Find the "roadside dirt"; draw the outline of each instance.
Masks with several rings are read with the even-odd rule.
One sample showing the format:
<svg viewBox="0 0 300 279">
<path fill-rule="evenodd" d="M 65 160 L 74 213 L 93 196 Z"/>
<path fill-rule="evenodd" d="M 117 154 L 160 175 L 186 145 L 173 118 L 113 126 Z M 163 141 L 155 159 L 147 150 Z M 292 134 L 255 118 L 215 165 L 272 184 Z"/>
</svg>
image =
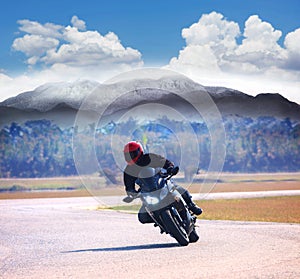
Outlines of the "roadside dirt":
<svg viewBox="0 0 300 279">
<path fill-rule="evenodd" d="M 270 182 L 245 182 L 223 183 L 218 183 L 211 189 L 210 193 L 237 192 L 244 192 L 265 191 L 288 190 L 300 190 L 300 181 L 274 181 Z M 17 199 L 40 198 L 52 198 L 75 197 L 82 197 L 93 196 L 87 189 L 80 189 L 78 190 L 70 190 L 34 191 L 30 191 L 0 192 L 0 199 Z M 98 192 L 99 196 L 112 196 L 117 195 L 119 196 L 125 194 L 124 187 L 120 185 L 116 187 L 105 187 Z M 181 185 L 186 188 L 192 193 L 206 193 L 206 186 L 199 183 L 195 183 L 191 185 L 181 184 Z"/>
</svg>

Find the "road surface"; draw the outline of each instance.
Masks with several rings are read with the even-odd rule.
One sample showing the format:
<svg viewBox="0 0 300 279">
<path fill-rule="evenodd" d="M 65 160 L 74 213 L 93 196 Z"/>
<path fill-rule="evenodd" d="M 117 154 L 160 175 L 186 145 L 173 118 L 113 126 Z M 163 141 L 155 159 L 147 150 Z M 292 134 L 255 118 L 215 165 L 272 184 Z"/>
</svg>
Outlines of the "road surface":
<svg viewBox="0 0 300 279">
<path fill-rule="evenodd" d="M 99 202 L 92 198 L 67 198 L 61 199 L 0 200 L 0 278 L 158 278 L 300 278 L 300 225 L 292 224 L 248 222 L 214 221 L 200 220 L 198 230 L 201 237 L 199 241 L 186 247 L 179 247 L 171 237 L 165 234 L 160 234 L 158 229 L 150 225 L 143 225 L 138 223 L 136 215 L 110 211 L 98 211 L 89 209 L 96 206 Z"/>
</svg>

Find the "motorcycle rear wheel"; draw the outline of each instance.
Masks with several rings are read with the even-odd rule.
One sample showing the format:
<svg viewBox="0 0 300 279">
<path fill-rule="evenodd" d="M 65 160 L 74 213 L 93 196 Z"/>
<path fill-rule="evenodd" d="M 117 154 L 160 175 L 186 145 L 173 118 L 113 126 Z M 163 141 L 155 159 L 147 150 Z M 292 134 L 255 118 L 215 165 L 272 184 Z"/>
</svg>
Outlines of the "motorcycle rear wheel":
<svg viewBox="0 0 300 279">
<path fill-rule="evenodd" d="M 184 229 L 184 227 L 183 229 L 174 217 L 173 219 L 172 213 L 171 215 L 170 210 L 166 210 L 166 211 L 161 212 L 161 217 L 165 225 L 167 232 L 174 237 L 181 246 L 187 246 L 189 243 L 189 239 L 187 234 Z"/>
</svg>

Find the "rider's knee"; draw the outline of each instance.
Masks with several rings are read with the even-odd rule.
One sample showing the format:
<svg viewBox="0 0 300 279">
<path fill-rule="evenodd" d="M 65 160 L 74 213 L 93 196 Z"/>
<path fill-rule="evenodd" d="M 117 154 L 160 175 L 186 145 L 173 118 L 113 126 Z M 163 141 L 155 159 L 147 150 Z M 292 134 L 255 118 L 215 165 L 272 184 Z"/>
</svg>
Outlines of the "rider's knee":
<svg viewBox="0 0 300 279">
<path fill-rule="evenodd" d="M 138 220 L 143 224 L 148 223 L 152 223 L 153 221 L 151 217 L 150 217 L 148 213 L 138 213 Z"/>
</svg>

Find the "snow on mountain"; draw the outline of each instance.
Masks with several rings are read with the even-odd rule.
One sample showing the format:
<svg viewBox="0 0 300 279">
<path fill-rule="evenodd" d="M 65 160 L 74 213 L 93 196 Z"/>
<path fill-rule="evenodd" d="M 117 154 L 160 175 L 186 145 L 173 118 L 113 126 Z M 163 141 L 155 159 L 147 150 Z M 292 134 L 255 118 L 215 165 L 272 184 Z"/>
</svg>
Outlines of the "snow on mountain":
<svg viewBox="0 0 300 279">
<path fill-rule="evenodd" d="M 1 103 L 0 102 L 0 106 L 5 107 L 9 107 L 27 111 L 35 110 L 43 112 L 48 111 L 60 104 L 63 103 L 72 108 L 78 109 L 84 97 L 94 90 L 97 87 L 101 85 L 94 81 L 82 80 L 71 83 L 70 82 L 48 83 L 38 87 L 35 90 L 19 94 L 15 97 L 10 98 Z"/>
<path fill-rule="evenodd" d="M 1 103 L 0 106 L 5 107 L 16 108 L 22 110 L 29 111 L 34 110 L 42 112 L 46 112 L 63 103 L 67 106 L 78 110 L 83 101 L 87 98 L 85 109 L 97 111 L 99 108 L 114 102 L 116 106 L 124 108 L 127 106 L 131 106 L 139 102 L 147 100 L 159 100 L 162 96 L 175 90 L 178 92 L 188 92 L 204 88 L 188 79 L 179 78 L 175 76 L 157 80 L 149 79 L 126 80 L 117 83 L 107 84 L 100 84 L 96 82 L 87 80 L 70 83 L 49 83 L 41 86 L 32 91 L 26 92 L 14 97 L 8 99 Z M 129 91 L 134 91 L 129 98 Z M 122 95 L 122 99 L 118 100 L 119 95 Z M 156 91 L 152 89 L 161 89 Z M 93 94 L 91 98 L 88 97 Z"/>
<path fill-rule="evenodd" d="M 212 97 L 218 98 L 227 97 L 248 97 L 250 96 L 240 91 L 234 89 L 230 89 L 225 87 L 220 87 L 206 86 L 205 88 L 209 93 Z"/>
<path fill-rule="evenodd" d="M 222 87 L 217 87 L 209 86 L 205 87 L 185 77 L 170 75 L 154 79 L 150 78 L 130 79 L 104 84 L 93 81 L 86 80 L 82 80 L 71 83 L 49 83 L 41 86 L 32 91 L 26 92 L 6 100 L 0 104 L 0 122 L 13 121 L 13 115 L 17 115 L 20 119 L 25 112 L 27 118 L 32 117 L 37 114 L 34 118 L 41 117 L 46 117 L 39 114 L 51 113 L 51 119 L 59 119 L 59 115 L 68 111 L 68 115 L 73 115 L 70 119 L 74 119 L 77 110 L 79 109 L 89 112 L 94 112 L 105 111 L 105 115 L 111 115 L 120 112 L 125 112 L 142 104 L 153 102 L 170 106 L 188 117 L 192 115 L 191 106 L 186 101 L 185 97 L 191 97 L 191 100 L 200 103 L 205 101 L 204 97 L 208 92 L 223 115 L 237 115 L 255 117 L 265 115 L 279 117 L 283 118 L 288 117 L 300 120 L 300 105 L 290 102 L 278 94 L 260 94 L 255 97 L 253 97 L 236 90 Z M 206 109 L 205 104 L 201 107 Z"/>
</svg>

